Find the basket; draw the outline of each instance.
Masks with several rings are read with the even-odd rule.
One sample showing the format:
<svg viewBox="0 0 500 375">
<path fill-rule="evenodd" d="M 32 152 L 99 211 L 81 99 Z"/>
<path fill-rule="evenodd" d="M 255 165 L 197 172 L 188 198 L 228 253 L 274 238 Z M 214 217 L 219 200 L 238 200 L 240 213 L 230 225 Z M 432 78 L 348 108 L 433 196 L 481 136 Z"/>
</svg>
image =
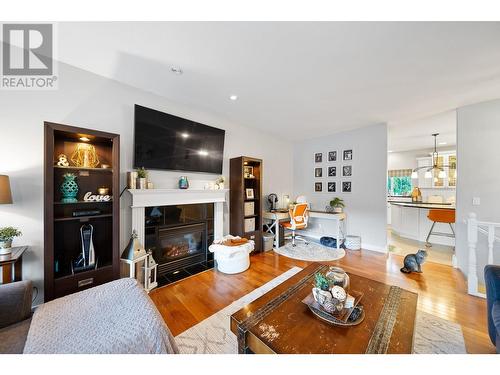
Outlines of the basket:
<svg viewBox="0 0 500 375">
<path fill-rule="evenodd" d="M 347 235 L 345 239 L 345 245 L 347 249 L 352 250 L 360 250 L 361 248 L 361 237 L 359 236 Z"/>
</svg>

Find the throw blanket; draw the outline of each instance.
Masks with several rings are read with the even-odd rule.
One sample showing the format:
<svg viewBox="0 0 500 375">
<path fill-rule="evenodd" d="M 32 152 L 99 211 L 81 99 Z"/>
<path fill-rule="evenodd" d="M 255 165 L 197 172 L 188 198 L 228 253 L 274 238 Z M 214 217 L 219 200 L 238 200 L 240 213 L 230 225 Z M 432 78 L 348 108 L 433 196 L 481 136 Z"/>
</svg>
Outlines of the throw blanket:
<svg viewBox="0 0 500 375">
<path fill-rule="evenodd" d="M 23 353 L 39 354 L 58 353 L 88 353 L 93 354 L 100 353 L 107 354 L 130 353 L 177 353 L 178 349 L 170 332 L 158 311 L 146 293 L 135 279 L 124 278 L 77 293 L 60 298 L 44 304 L 37 308 L 33 317 Z"/>
</svg>

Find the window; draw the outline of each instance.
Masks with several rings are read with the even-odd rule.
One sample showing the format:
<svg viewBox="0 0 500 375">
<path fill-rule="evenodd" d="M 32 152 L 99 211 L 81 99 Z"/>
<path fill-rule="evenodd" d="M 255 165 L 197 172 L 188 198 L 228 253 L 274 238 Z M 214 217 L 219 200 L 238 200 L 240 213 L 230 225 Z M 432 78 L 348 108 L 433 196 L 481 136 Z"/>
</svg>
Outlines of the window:
<svg viewBox="0 0 500 375">
<path fill-rule="evenodd" d="M 392 170 L 388 171 L 388 177 L 387 186 L 388 194 L 392 196 L 407 196 L 411 195 L 412 189 L 412 181 L 411 177 L 412 169 L 405 169 L 403 170 Z"/>
</svg>

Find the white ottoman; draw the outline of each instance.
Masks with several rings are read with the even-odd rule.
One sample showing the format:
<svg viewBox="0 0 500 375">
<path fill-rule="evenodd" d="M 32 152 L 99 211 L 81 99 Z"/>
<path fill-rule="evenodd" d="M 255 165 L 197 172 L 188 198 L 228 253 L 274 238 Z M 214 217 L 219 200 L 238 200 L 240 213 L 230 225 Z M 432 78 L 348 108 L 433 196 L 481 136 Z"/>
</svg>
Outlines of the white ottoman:
<svg viewBox="0 0 500 375">
<path fill-rule="evenodd" d="M 238 239 L 241 237 L 236 237 L 229 235 L 222 238 L 222 240 L 216 241 L 209 247 L 209 251 L 214 253 L 214 257 L 219 271 L 228 274 L 233 274 L 242 272 L 248 269 L 250 265 L 249 255 L 254 249 L 254 241 L 251 240 L 244 244 L 239 246 L 226 246 L 221 243 L 229 239 Z"/>
</svg>

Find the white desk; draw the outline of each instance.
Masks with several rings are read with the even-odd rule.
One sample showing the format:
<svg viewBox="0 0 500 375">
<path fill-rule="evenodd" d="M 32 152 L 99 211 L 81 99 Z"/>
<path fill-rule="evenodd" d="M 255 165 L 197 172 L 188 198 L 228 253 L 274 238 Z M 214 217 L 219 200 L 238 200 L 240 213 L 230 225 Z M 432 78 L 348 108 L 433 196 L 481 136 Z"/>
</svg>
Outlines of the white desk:
<svg viewBox="0 0 500 375">
<path fill-rule="evenodd" d="M 317 218 L 330 220 L 334 221 L 334 229 L 332 233 L 336 234 L 335 238 L 337 239 L 336 244 L 339 250 L 341 243 L 345 240 L 346 226 L 346 213 L 333 213 L 313 210 L 309 212 L 309 218 Z M 285 220 L 289 221 L 289 216 L 288 212 L 275 212 L 265 211 L 263 214 L 263 218 L 272 222 L 270 224 L 266 224 L 267 228 L 266 232 L 272 232 L 273 229 L 275 229 L 275 240 L 274 242 L 275 248 L 279 248 L 279 223 L 281 220 Z"/>
</svg>

